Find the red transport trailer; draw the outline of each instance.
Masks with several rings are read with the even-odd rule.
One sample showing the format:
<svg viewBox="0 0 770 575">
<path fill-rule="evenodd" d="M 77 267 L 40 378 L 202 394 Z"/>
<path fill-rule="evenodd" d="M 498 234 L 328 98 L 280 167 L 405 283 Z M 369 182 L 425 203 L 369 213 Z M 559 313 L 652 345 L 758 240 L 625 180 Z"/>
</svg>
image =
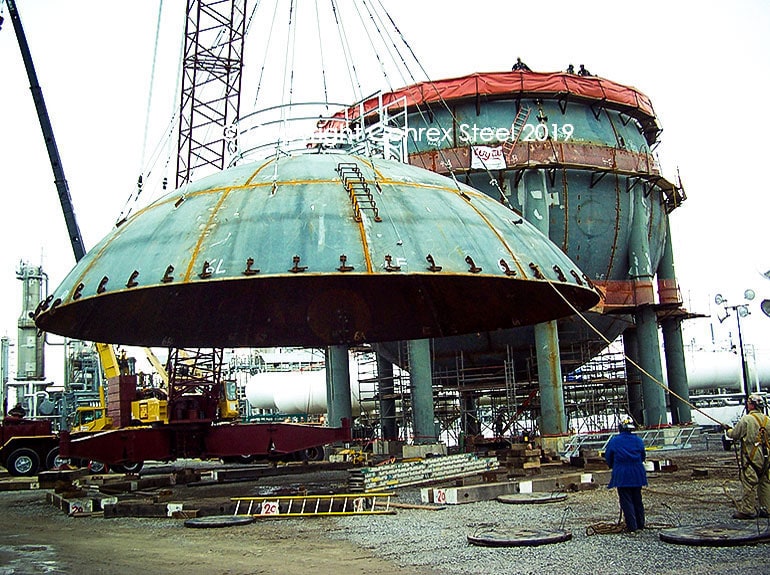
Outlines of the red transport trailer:
<svg viewBox="0 0 770 575">
<path fill-rule="evenodd" d="M 141 424 L 131 416 L 131 397 L 135 397 L 137 380 L 135 375 L 123 375 L 110 380 L 110 396 L 117 399 L 107 400 L 107 412 L 116 424 L 116 428 L 94 433 L 60 433 L 60 454 L 62 458 L 102 462 L 115 469 L 136 470 L 146 461 L 169 461 L 182 458 L 237 460 L 246 461 L 251 458 L 282 458 L 321 459 L 324 444 L 351 441 L 350 422 L 343 422 L 343 427 L 333 428 L 303 424 L 220 422 L 210 407 L 216 404 L 209 395 L 169 397 L 167 422 L 161 421 L 150 424 Z"/>
<path fill-rule="evenodd" d="M 59 438 L 52 430 L 50 421 L 27 419 L 20 417 L 5 417 L 0 425 L 0 464 L 12 474 L 17 476 L 36 475 L 40 469 L 51 469 L 57 464 Z"/>
</svg>

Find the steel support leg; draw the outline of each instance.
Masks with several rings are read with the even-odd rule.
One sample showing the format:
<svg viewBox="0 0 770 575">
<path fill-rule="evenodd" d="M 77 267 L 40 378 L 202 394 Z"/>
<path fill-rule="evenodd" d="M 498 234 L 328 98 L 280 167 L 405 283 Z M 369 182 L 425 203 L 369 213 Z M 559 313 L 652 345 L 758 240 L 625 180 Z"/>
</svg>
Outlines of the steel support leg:
<svg viewBox="0 0 770 575">
<path fill-rule="evenodd" d="M 433 443 L 437 441 L 433 398 L 432 375 L 430 349 L 430 340 L 426 339 L 408 341 L 411 384 L 414 440 L 415 443 Z"/>
<path fill-rule="evenodd" d="M 347 346 L 329 346 L 326 350 L 325 359 L 326 371 L 327 405 L 328 414 L 327 425 L 331 427 L 341 427 L 343 418 L 352 421 L 351 389 L 350 382 L 350 372 Z"/>
<path fill-rule="evenodd" d="M 398 438 L 398 432 L 396 418 L 396 403 L 393 373 L 393 366 L 391 362 L 377 353 L 376 358 L 377 362 L 378 386 L 380 413 L 380 422 L 382 437 L 383 440 L 394 440 Z"/>
<path fill-rule="evenodd" d="M 541 435 L 546 436 L 565 435 L 567 428 L 563 394 L 562 376 L 559 353 L 559 345 L 557 325 L 556 320 L 535 325 L 535 340 L 538 369 L 538 378 L 541 401 Z"/>
</svg>

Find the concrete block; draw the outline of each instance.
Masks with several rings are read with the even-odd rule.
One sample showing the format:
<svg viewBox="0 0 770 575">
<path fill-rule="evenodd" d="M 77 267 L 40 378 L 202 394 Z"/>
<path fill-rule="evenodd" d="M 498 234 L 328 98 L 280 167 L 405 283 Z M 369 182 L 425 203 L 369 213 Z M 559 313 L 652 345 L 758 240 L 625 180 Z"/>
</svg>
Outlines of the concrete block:
<svg viewBox="0 0 770 575">
<path fill-rule="evenodd" d="M 403 445 L 403 455 L 404 459 L 421 458 L 432 455 L 446 455 L 447 453 L 446 445 L 438 443 L 434 444 Z"/>
</svg>

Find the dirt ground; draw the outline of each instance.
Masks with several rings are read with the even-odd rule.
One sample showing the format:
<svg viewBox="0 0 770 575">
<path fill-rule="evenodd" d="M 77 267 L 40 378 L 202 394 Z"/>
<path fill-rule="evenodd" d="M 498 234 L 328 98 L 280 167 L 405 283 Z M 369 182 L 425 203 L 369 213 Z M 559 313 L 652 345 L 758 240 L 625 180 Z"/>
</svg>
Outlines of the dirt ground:
<svg viewBox="0 0 770 575">
<path fill-rule="evenodd" d="M 113 519 L 93 518 L 72 519 L 42 501 L 38 494 L 3 494 L 2 525 L 0 532 L 0 573 L 28 574 L 39 573 L 120 574 L 137 572 L 203 574 L 239 574 L 282 573 L 286 574 L 335 573 L 344 565 L 344 572 L 378 575 L 417 573 L 390 565 L 348 543 L 324 539 L 324 519 L 306 521 L 299 525 L 270 521 L 247 526 L 210 529 L 186 529 L 181 521 L 132 518 Z"/>
<path fill-rule="evenodd" d="M 342 537 L 335 537 L 335 532 L 344 529 L 335 518 L 261 520 L 246 526 L 200 529 L 186 527 L 181 519 L 122 517 L 71 517 L 47 502 L 43 490 L 0 492 L 0 575 L 49 573 L 60 574 L 184 573 L 192 575 L 281 573 L 286 575 L 316 573 L 384 575 L 431 574 L 424 566 L 406 567 L 378 557 L 375 548 L 360 548 Z M 731 512 L 730 496 L 737 495 L 736 475 L 732 453 L 718 451 L 712 446 L 708 452 L 682 450 L 675 453 L 675 472 L 658 474 L 648 487 L 646 498 L 674 503 L 678 513 L 701 509 L 710 502 L 717 502 L 727 518 Z M 206 487 L 178 486 L 174 488 L 173 500 L 219 502 L 225 505 L 235 496 L 256 495 L 255 490 L 280 485 L 289 486 L 308 479 L 289 476 L 256 482 L 243 482 Z M 707 470 L 709 479 L 693 480 L 693 469 Z M 328 482 L 344 482 L 345 472 L 337 472 Z M 579 509 L 579 492 L 571 506 Z M 369 528 L 364 517 L 360 529 Z"/>
<path fill-rule="evenodd" d="M 0 575 L 57 574 L 117 574 L 141 572 L 222 575 L 281 573 L 286 575 L 316 573 L 334 573 L 380 575 L 407 575 L 427 572 L 423 569 L 405 569 L 376 557 L 369 551 L 355 547 L 352 543 L 327 538 L 329 531 L 336 528 L 333 518 L 318 518 L 287 520 L 266 520 L 248 525 L 218 528 L 189 528 L 179 519 L 122 517 L 116 518 L 92 517 L 71 517 L 47 502 L 43 491 L 33 490 L 0 492 Z M 171 500 L 204 502 L 208 505 L 228 506 L 230 497 L 253 495 L 253 485 L 245 482 L 209 487 L 175 487 Z M 286 477 L 263 482 L 287 485 L 296 482 L 296 478 Z"/>
</svg>

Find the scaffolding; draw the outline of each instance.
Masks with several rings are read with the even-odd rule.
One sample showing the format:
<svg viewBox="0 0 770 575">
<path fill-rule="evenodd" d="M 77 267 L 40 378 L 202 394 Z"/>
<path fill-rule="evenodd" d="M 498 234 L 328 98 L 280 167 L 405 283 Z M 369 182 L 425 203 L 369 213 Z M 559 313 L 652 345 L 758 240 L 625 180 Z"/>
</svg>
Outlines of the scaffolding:
<svg viewBox="0 0 770 575">
<path fill-rule="evenodd" d="M 519 441 L 538 433 L 541 407 L 535 350 L 531 347 L 523 359 L 514 360 L 517 350 L 507 347 L 503 363 L 478 366 L 469 366 L 462 351 L 455 354 L 453 367 L 433 371 L 434 410 L 440 440 L 461 450 L 472 449 L 474 442 L 489 440 Z M 562 365 L 566 372 L 563 383 L 564 403 L 568 429 L 572 433 L 595 433 L 614 429 L 620 419 L 628 414 L 627 383 L 625 356 L 614 344 L 598 354 L 588 345 L 576 345 L 562 350 Z M 384 419 L 395 420 L 398 430 L 398 441 L 409 441 L 412 435 L 411 388 L 407 346 L 400 345 L 396 364 L 392 366 L 393 374 L 379 373 L 376 353 L 370 348 L 361 348 L 357 351 L 359 424 L 370 434 L 370 440 L 381 440 Z M 395 400 L 395 412 L 382 416 L 382 400 Z"/>
</svg>

